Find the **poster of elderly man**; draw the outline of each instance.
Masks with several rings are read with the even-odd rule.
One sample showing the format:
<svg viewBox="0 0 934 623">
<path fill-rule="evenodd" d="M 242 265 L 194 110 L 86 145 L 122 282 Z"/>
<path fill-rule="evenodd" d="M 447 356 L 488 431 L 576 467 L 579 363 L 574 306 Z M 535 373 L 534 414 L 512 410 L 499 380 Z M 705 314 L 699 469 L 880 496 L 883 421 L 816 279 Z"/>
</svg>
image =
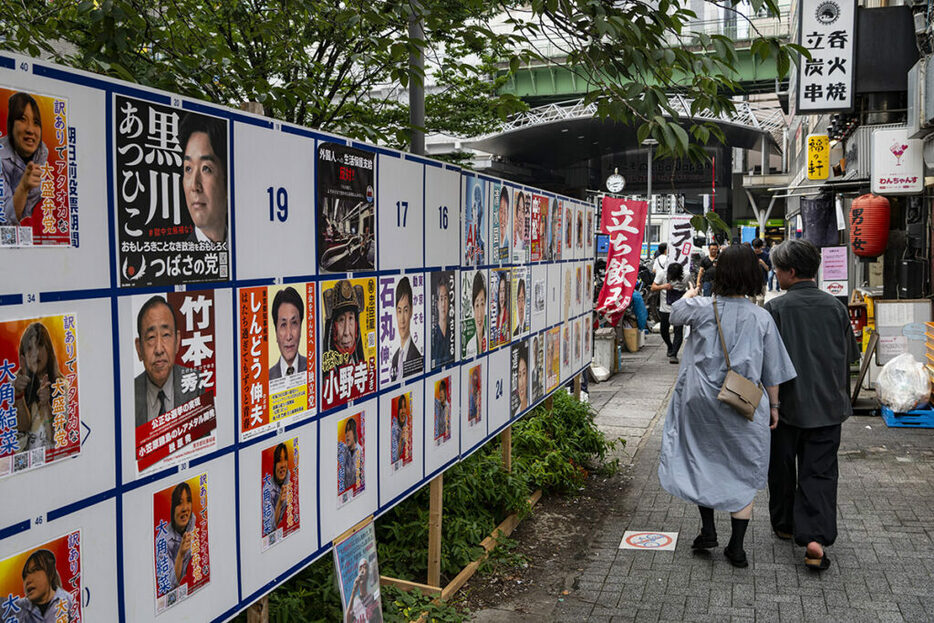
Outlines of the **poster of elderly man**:
<svg viewBox="0 0 934 623">
<path fill-rule="evenodd" d="M 322 304 L 324 325 L 321 365 L 322 374 L 321 409 L 326 410 L 369 394 L 376 390 L 377 363 L 376 308 L 376 278 L 359 278 L 321 282 Z"/>
</svg>

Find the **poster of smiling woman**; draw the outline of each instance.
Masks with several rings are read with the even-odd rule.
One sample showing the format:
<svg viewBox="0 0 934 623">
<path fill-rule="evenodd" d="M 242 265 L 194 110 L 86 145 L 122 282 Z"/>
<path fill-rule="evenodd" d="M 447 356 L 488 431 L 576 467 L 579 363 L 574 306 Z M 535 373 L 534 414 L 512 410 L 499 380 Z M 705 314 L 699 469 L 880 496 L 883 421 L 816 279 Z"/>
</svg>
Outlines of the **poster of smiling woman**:
<svg viewBox="0 0 934 623">
<path fill-rule="evenodd" d="M 81 547 L 81 531 L 74 531 L 0 561 L 0 595 L 4 596 L 0 609 L 0 616 L 4 622 L 36 622 L 53 621 L 65 623 L 78 623 L 82 622 Z"/>
<path fill-rule="evenodd" d="M 261 454 L 261 502 L 262 550 L 264 551 L 300 529 L 299 482 L 299 441 L 297 437 L 266 447 Z"/>
<path fill-rule="evenodd" d="M 208 478 L 206 472 L 156 492 L 153 497 L 154 557 L 155 563 L 156 615 L 180 602 L 210 582 L 210 571 L 208 525 Z"/>
</svg>

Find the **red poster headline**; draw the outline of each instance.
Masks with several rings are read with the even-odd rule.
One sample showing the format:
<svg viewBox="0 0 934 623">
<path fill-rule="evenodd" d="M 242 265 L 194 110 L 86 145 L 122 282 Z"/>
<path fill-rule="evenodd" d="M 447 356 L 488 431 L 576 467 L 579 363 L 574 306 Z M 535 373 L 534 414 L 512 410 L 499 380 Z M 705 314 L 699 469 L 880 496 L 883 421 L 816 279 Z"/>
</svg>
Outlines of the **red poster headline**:
<svg viewBox="0 0 934 623">
<path fill-rule="evenodd" d="M 602 287 L 598 301 L 597 310 L 605 315 L 611 324 L 615 326 L 630 303 L 638 275 L 638 270 L 648 204 L 644 201 L 633 201 L 607 197 L 603 197 L 602 208 L 601 231 L 609 235 L 610 240 L 605 281 Z"/>
</svg>

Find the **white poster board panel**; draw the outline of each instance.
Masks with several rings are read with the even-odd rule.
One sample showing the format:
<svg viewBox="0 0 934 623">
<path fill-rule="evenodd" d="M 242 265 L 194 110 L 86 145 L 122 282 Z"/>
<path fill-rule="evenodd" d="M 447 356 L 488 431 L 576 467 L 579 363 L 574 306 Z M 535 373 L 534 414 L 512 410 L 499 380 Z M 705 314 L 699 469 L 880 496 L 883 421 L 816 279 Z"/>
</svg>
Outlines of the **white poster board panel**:
<svg viewBox="0 0 934 623">
<path fill-rule="evenodd" d="M 510 360 L 511 348 L 507 346 L 498 349 L 488 357 L 489 370 L 486 397 L 488 407 L 489 426 L 488 430 L 491 435 L 510 420 L 510 398 L 511 394 L 510 371 Z"/>
<path fill-rule="evenodd" d="M 315 159 L 315 140 L 239 122 L 233 122 L 234 165 L 233 190 L 235 197 L 234 219 L 236 227 L 237 278 L 250 279 L 315 274 L 317 263 L 315 225 L 316 220 L 314 175 Z"/>
<path fill-rule="evenodd" d="M 379 261 L 378 267 L 382 270 L 415 268 L 423 266 L 424 231 L 423 176 L 424 164 L 384 154 L 379 154 L 378 159 L 378 175 L 377 198 L 378 210 L 377 225 Z"/>
<path fill-rule="evenodd" d="M 592 312 L 594 307 L 594 293 L 595 289 L 594 276 L 594 261 L 586 261 L 584 266 L 585 282 L 585 288 L 584 303 L 583 307 L 585 312 Z"/>
<path fill-rule="evenodd" d="M 465 457 L 477 448 L 487 438 L 488 424 L 488 408 L 486 390 L 487 380 L 487 358 L 481 357 L 460 367 L 461 381 L 460 404 L 460 457 Z"/>
<path fill-rule="evenodd" d="M 0 490 L 5 508 L 0 527 L 41 515 L 48 511 L 94 495 L 115 485 L 114 464 L 114 428 L 113 407 L 114 383 L 110 303 L 108 299 L 83 300 L 4 307 L 0 309 L 0 321 L 72 314 L 76 316 L 78 346 L 77 353 L 79 418 L 83 424 L 79 429 L 83 443 L 78 454 L 32 469 L 0 478 Z M 59 367 L 64 373 L 65 353 L 55 352 Z"/>
<path fill-rule="evenodd" d="M 4 271 L 0 294 L 22 293 L 26 295 L 43 291 L 101 288 L 110 287 L 110 272 L 106 178 L 105 92 L 31 74 L 32 62 L 24 57 L 16 57 L 16 70 L 0 69 L 0 88 L 29 94 L 67 100 L 65 122 L 69 129 L 74 128 L 74 155 L 77 167 L 76 175 L 78 208 L 77 248 L 70 246 L 0 248 L 0 254 L 6 266 L 18 266 L 19 270 L 9 269 Z M 43 127 L 53 128 L 55 118 L 44 118 Z M 5 110 L 8 101 L 6 97 L 0 104 Z M 19 68 L 25 62 L 28 72 Z M 17 227 L 11 220 L 6 227 Z M 6 135 L 6 126 L 0 132 Z"/>
<path fill-rule="evenodd" d="M 564 384 L 570 379 L 573 369 L 572 348 L 572 335 L 573 329 L 571 320 L 561 323 L 560 330 L 560 371 L 561 369 L 560 383 Z"/>
<path fill-rule="evenodd" d="M 423 398 L 423 383 L 419 381 L 381 395 L 379 399 L 379 429 L 378 433 L 379 453 L 378 473 L 379 477 L 379 503 L 381 507 L 385 506 L 419 482 L 423 476 L 424 426 L 426 409 L 426 402 Z"/>
<path fill-rule="evenodd" d="M 215 372 L 213 379 L 215 386 L 214 410 L 216 415 L 215 442 L 213 448 L 207 451 L 215 451 L 230 445 L 234 440 L 234 426 L 231 419 L 234 415 L 233 397 L 237 389 L 233 385 L 233 351 L 235 331 L 232 322 L 233 293 L 230 289 L 213 289 L 214 299 Z M 134 312 L 134 297 L 124 296 L 118 300 L 119 332 L 119 353 L 120 371 L 122 470 L 124 483 L 138 479 L 136 455 L 136 413 L 135 370 L 140 364 L 135 344 L 137 336 L 137 318 Z M 169 457 L 161 465 L 167 467 L 178 462 Z M 191 455 L 186 461 L 197 458 Z M 159 471 L 150 469 L 147 474 Z M 199 286 L 191 286 L 194 291 Z"/>
<path fill-rule="evenodd" d="M 240 551 L 242 590 L 244 596 L 251 594 L 319 548 L 317 517 L 317 422 L 312 421 L 296 428 L 252 445 L 240 451 L 239 463 Z M 261 454 L 265 449 L 298 438 L 299 456 L 298 498 L 299 502 L 300 528 L 278 543 L 263 551 L 262 520 L 263 487 L 261 465 Z"/>
<path fill-rule="evenodd" d="M 547 266 L 548 272 L 546 304 L 546 326 L 551 326 L 561 321 L 562 304 L 561 291 L 562 293 L 563 268 L 564 264 L 551 264 Z"/>
<path fill-rule="evenodd" d="M 319 482 L 320 536 L 322 545 L 327 544 L 342 533 L 377 510 L 378 503 L 377 492 L 378 428 L 377 399 L 370 399 L 349 406 L 319 421 Z M 356 418 L 358 431 L 362 420 L 363 435 L 358 436 L 357 447 L 362 446 L 363 467 L 358 467 L 358 473 L 363 477 L 363 488 L 359 490 L 359 482 L 349 487 L 344 482 L 345 495 L 339 495 L 339 456 L 347 456 L 340 447 L 348 438 L 340 432 L 345 432 L 348 418 Z"/>
<path fill-rule="evenodd" d="M 575 283 L 575 270 L 576 262 L 562 264 L 563 275 L 561 305 L 561 315 L 560 320 L 565 323 L 574 315 L 575 307 L 574 302 L 577 289 Z"/>
<path fill-rule="evenodd" d="M 528 291 L 531 299 L 531 317 L 530 332 L 534 333 L 543 329 L 546 324 L 546 314 L 548 295 L 548 286 L 547 279 L 549 266 L 545 264 L 538 264 L 531 267 L 531 283 Z"/>
<path fill-rule="evenodd" d="M 428 476 L 447 464 L 458 456 L 460 445 L 460 390 L 461 368 L 455 367 L 426 378 L 424 384 L 425 405 L 424 432 L 425 475 Z"/>
<path fill-rule="evenodd" d="M 459 265 L 461 254 L 460 224 L 461 220 L 461 170 L 452 170 L 447 167 L 425 166 L 425 238 L 424 243 L 426 267 Z"/>
<path fill-rule="evenodd" d="M 123 495 L 123 530 L 124 576 L 126 621 L 142 622 L 159 620 L 188 621 L 206 621 L 214 619 L 238 602 L 236 549 L 233 545 L 237 537 L 233 520 L 235 507 L 234 458 L 231 453 L 209 462 L 163 478 Z M 208 542 L 210 573 L 209 582 L 183 600 L 169 607 L 160 617 L 156 617 L 155 547 L 154 494 L 202 474 L 207 474 Z"/>
</svg>

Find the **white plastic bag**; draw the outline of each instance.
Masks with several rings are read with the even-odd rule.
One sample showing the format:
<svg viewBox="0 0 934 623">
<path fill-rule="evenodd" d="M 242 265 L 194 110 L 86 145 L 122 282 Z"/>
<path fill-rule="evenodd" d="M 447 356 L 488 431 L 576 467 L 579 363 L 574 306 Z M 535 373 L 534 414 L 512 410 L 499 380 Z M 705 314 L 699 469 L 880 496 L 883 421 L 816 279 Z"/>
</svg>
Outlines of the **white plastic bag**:
<svg viewBox="0 0 934 623">
<path fill-rule="evenodd" d="M 876 384 L 879 399 L 881 403 L 896 412 L 907 412 L 928 402 L 930 394 L 930 379 L 923 365 L 915 360 L 911 354 L 906 353 L 897 356 L 884 365 Z"/>
</svg>

